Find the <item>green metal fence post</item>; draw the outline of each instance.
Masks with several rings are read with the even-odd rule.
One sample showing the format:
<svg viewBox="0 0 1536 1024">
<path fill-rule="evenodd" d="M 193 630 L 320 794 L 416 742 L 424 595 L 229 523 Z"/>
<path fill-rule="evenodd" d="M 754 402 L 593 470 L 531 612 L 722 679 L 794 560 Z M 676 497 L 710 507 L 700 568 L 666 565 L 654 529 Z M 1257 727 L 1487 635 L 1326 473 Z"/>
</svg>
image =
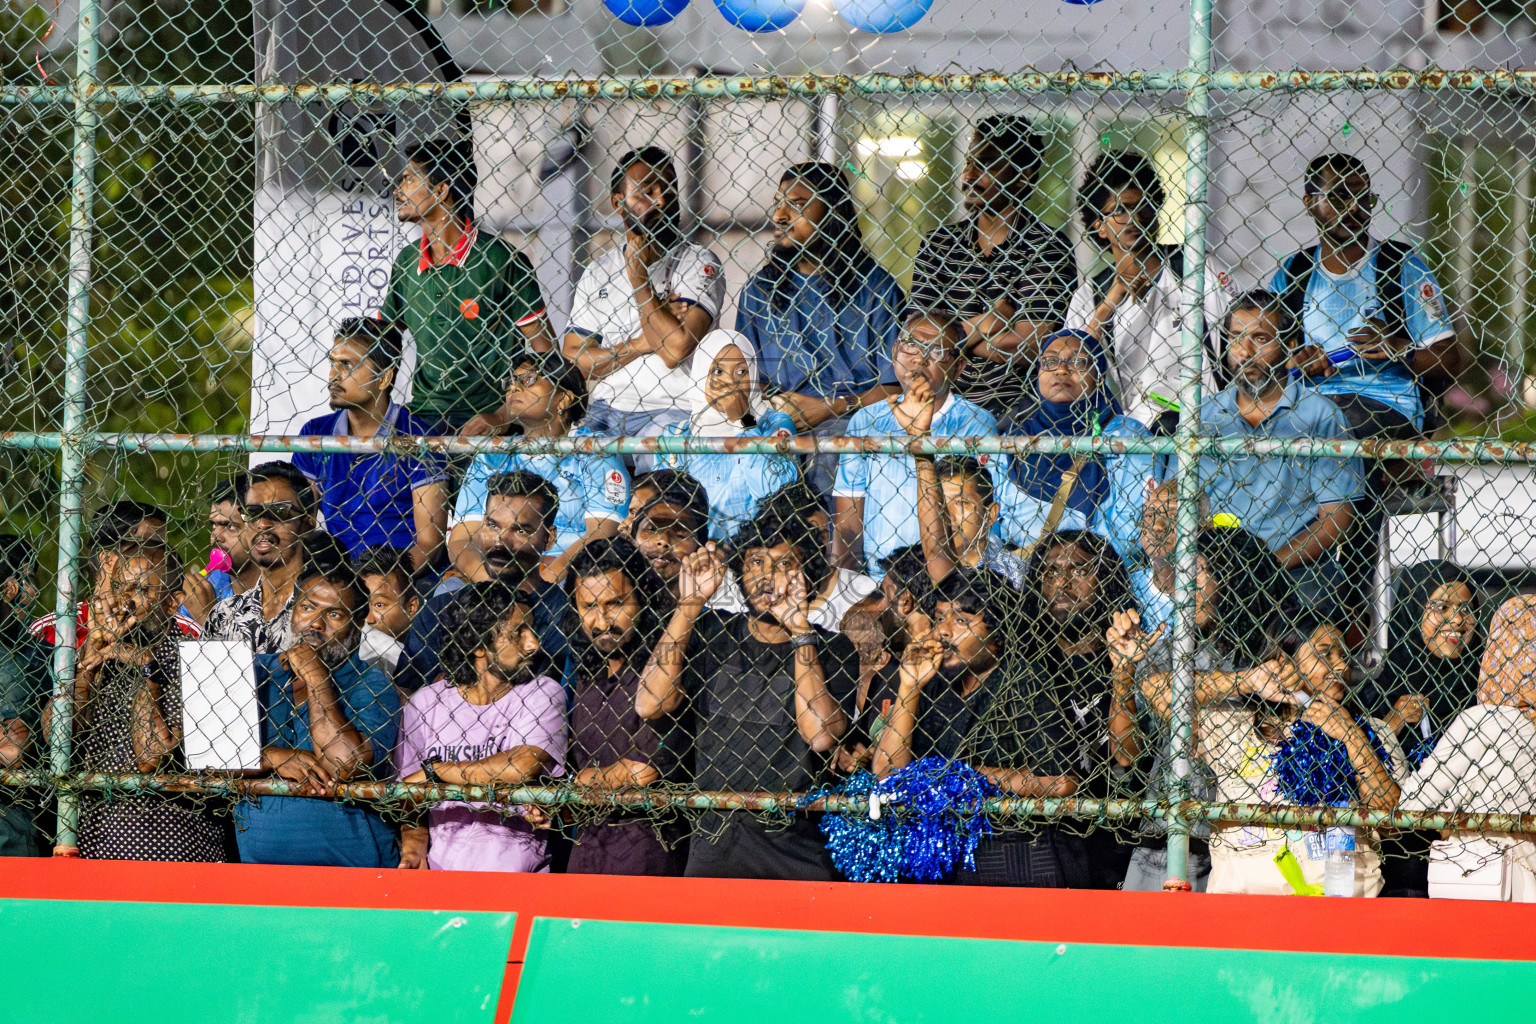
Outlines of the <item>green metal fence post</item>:
<svg viewBox="0 0 1536 1024">
<path fill-rule="evenodd" d="M 1189 42 L 1189 77 L 1184 130 L 1187 164 L 1183 277 L 1180 406 L 1178 451 L 1172 695 L 1167 787 L 1170 802 L 1190 800 L 1193 752 L 1195 534 L 1198 528 L 1199 411 L 1203 360 L 1208 161 L 1208 130 L 1212 0 L 1191 0 Z M 1190 887 L 1188 861 L 1190 820 L 1179 812 L 1169 816 L 1165 889 L 1186 890 Z"/>
<path fill-rule="evenodd" d="M 67 294 L 65 368 L 59 497 L 59 537 L 54 664 L 56 678 L 49 738 L 51 768 L 55 777 L 64 775 L 70 768 L 76 631 L 76 581 L 83 523 L 82 490 L 86 451 L 85 393 L 89 327 L 97 116 L 95 91 L 98 44 L 99 7 L 96 0 L 82 0 L 77 24 L 72 186 L 71 193 L 69 271 Z M 56 852 L 76 852 L 79 811 L 78 795 L 62 789 L 58 794 Z"/>
</svg>

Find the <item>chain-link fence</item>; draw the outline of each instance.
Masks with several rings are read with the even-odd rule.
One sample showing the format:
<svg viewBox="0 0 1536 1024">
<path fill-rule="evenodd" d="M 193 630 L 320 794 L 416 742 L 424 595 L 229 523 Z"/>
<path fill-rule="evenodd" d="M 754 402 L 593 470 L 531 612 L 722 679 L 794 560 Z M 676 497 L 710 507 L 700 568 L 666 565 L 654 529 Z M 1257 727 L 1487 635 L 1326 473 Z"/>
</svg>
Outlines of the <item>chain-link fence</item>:
<svg viewBox="0 0 1536 1024">
<path fill-rule="evenodd" d="M 0 130 L 6 140 L 0 347 L 0 784 L 0 853 L 155 859 L 1142 888 L 1535 899 L 1536 608 L 1532 608 L 1532 273 L 1531 18 L 1521 5 L 1386 2 L 1312 7 L 1150 0 L 1023 4 L 622 0 L 494 4 L 73 2 L 0 7 Z"/>
</svg>

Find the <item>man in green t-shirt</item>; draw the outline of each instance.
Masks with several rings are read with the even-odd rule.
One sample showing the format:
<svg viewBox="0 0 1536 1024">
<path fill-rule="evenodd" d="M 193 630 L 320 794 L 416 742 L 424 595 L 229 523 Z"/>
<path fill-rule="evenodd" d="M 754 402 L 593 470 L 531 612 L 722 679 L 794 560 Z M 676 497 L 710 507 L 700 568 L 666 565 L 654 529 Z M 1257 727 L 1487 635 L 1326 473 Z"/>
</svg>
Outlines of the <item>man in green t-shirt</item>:
<svg viewBox="0 0 1536 1024">
<path fill-rule="evenodd" d="M 422 225 L 421 243 L 405 247 L 394 262 L 381 316 L 404 325 L 415 339 L 417 354 L 409 411 L 441 435 L 484 436 L 503 432 L 511 418 L 500 409 L 507 377 L 517 358 L 528 350 L 549 352 L 555 344 L 535 274 L 528 258 L 501 239 L 474 227 L 472 200 L 476 175 L 468 143 L 442 139 L 421 143 L 407 152 L 408 162 L 395 191 L 400 221 Z"/>
</svg>

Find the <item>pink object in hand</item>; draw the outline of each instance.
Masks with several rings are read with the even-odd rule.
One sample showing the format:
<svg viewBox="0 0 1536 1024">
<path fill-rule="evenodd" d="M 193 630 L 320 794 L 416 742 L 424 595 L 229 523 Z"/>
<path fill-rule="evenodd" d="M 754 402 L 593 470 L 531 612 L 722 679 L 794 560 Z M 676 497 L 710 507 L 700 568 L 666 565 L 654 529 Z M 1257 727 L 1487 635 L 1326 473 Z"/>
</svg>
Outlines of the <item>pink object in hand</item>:
<svg viewBox="0 0 1536 1024">
<path fill-rule="evenodd" d="M 229 572 L 232 567 L 232 563 L 228 554 L 221 549 L 214 548 L 210 552 L 209 561 L 207 567 L 204 571 L 205 575 L 215 571 Z"/>
</svg>

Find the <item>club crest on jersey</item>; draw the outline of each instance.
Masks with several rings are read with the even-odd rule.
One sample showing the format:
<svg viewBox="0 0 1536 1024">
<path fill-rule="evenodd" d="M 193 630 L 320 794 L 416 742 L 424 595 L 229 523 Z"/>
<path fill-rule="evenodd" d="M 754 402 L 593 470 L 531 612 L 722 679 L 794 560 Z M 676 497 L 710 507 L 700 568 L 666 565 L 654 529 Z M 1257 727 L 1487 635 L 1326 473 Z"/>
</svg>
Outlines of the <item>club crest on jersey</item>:
<svg viewBox="0 0 1536 1024">
<path fill-rule="evenodd" d="M 478 317 L 480 312 L 480 307 L 478 301 L 473 299 L 465 299 L 459 305 L 460 312 L 467 319 L 474 319 Z"/>
<path fill-rule="evenodd" d="M 1426 311 L 1432 318 L 1439 320 L 1444 318 L 1444 306 L 1438 290 L 1433 283 L 1425 281 L 1420 288 L 1420 295 L 1421 301 Z"/>
<path fill-rule="evenodd" d="M 607 474 L 604 485 L 604 496 L 609 503 L 617 504 L 625 499 L 627 489 L 624 476 L 618 469 L 612 469 Z"/>
</svg>

